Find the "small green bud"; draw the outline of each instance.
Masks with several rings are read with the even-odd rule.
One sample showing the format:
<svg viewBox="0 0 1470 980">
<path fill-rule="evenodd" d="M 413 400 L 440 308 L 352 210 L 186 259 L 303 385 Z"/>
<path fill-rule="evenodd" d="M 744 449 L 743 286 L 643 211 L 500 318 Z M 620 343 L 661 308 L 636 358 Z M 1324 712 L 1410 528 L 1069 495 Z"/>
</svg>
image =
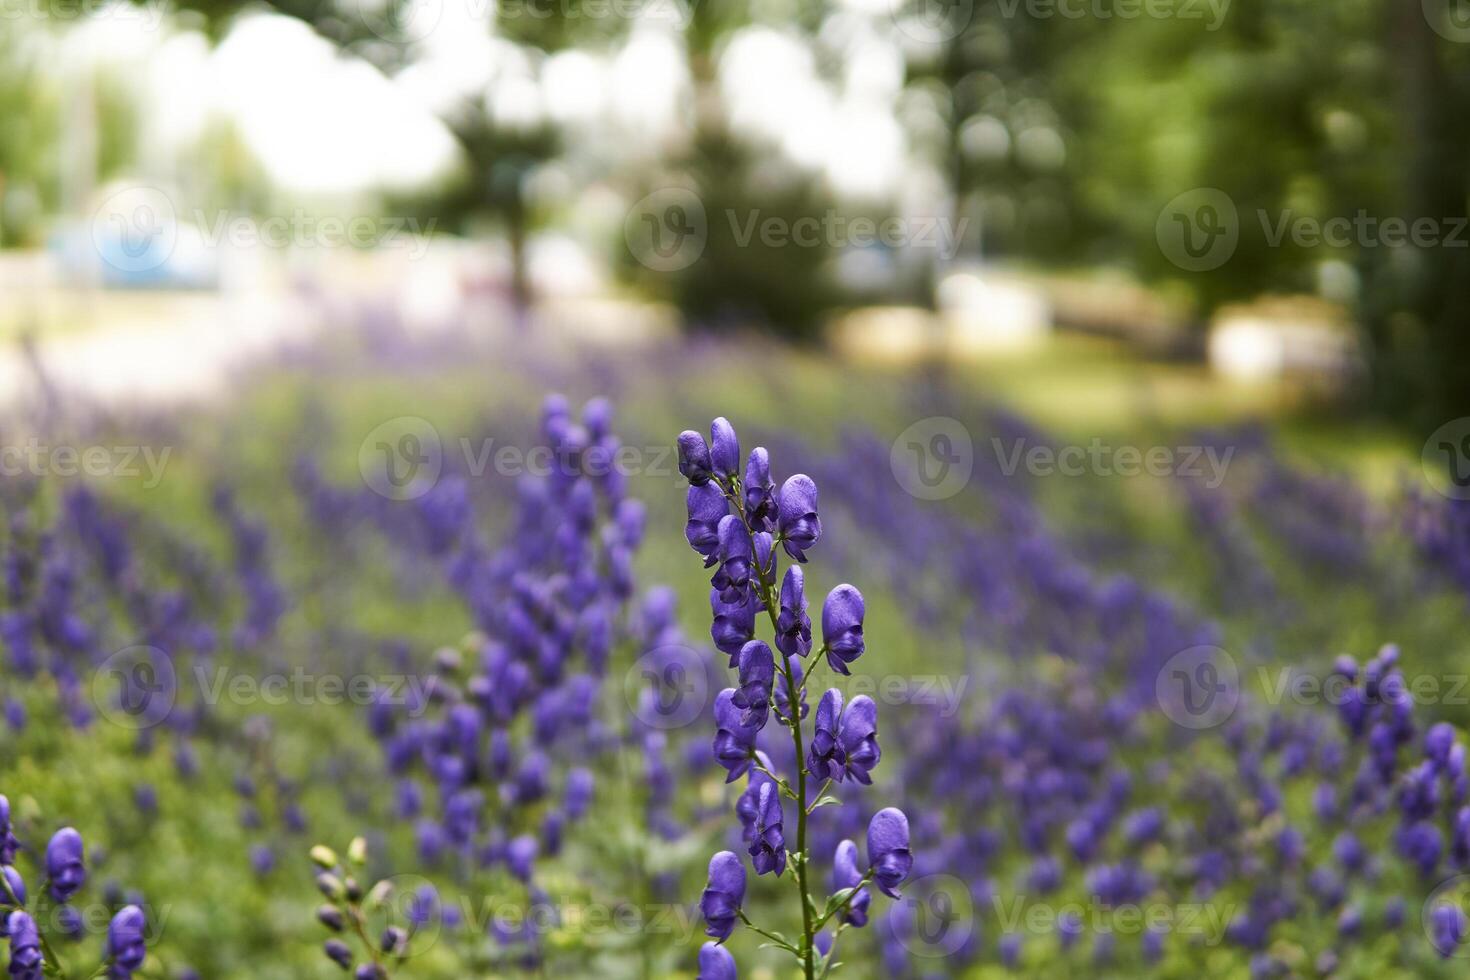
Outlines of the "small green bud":
<svg viewBox="0 0 1470 980">
<path fill-rule="evenodd" d="M 323 845 L 317 845 L 310 850 L 310 857 L 312 861 L 324 870 L 330 870 L 336 867 L 339 862 L 335 851 Z"/>
<path fill-rule="evenodd" d="M 353 839 L 349 845 L 348 850 L 348 860 L 359 867 L 367 861 L 367 842 L 364 837 L 358 836 Z"/>
</svg>

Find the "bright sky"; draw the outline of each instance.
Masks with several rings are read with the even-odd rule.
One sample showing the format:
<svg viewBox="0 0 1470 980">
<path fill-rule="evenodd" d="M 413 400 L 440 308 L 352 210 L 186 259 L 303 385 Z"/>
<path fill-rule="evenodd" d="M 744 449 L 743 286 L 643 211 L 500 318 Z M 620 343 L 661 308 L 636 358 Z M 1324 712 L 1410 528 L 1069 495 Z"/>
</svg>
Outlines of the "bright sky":
<svg viewBox="0 0 1470 980">
<path fill-rule="evenodd" d="M 144 164 L 166 172 L 175 149 L 196 139 L 209 120 L 231 118 L 273 179 L 286 188 L 306 192 L 350 192 L 378 186 L 416 184 L 443 170 L 453 158 L 454 144 L 436 114 L 463 96 L 489 92 L 492 112 L 505 123 L 534 122 L 546 116 L 576 125 L 589 144 L 653 152 L 662 136 L 677 131 L 687 102 L 688 79 L 679 36 L 667 23 L 639 24 L 621 49 L 605 53 L 576 50 L 558 53 L 537 69 L 524 51 L 492 35 L 482 24 L 490 0 L 424 0 L 422 57 L 394 80 L 337 50 L 298 21 L 256 14 L 242 19 L 216 49 L 197 34 L 171 34 L 136 16 L 105 16 L 70 33 L 64 42 L 66 64 L 106 61 L 140 81 L 145 100 Z M 720 88 L 738 126 L 773 143 L 800 164 L 825 168 L 838 192 L 865 196 L 893 189 L 904 171 L 907 143 L 893 110 L 904 80 L 901 54 L 890 38 L 877 34 L 868 15 L 855 12 L 835 20 L 844 53 L 842 77 L 834 81 L 819 77 L 810 47 L 792 33 L 756 25 L 733 36 L 721 62 Z"/>
</svg>

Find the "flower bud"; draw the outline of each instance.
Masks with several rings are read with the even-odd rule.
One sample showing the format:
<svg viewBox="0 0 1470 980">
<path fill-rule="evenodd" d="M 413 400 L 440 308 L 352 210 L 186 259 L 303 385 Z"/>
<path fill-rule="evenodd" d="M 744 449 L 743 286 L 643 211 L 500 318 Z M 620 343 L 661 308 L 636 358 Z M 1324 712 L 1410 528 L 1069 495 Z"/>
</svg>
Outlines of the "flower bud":
<svg viewBox="0 0 1470 980">
<path fill-rule="evenodd" d="M 338 865 L 339 861 L 335 851 L 323 845 L 317 845 L 310 850 L 310 859 L 321 868 L 329 871 Z"/>
</svg>

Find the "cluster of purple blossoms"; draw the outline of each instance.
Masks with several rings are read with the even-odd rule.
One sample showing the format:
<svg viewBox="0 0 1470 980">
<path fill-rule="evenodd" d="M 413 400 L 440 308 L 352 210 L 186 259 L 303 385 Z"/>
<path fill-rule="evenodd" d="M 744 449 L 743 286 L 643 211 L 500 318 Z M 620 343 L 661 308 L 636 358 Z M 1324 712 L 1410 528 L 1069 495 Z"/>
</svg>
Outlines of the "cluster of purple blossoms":
<svg viewBox="0 0 1470 980">
<path fill-rule="evenodd" d="M 29 897 L 25 880 L 13 864 L 20 845 L 14 833 L 9 800 L 0 794 L 0 939 L 8 940 L 10 961 L 7 974 L 15 980 L 40 980 L 44 977 L 59 977 L 66 980 L 66 974 L 34 917 L 26 911 Z M 78 923 L 78 918 L 68 904 L 86 884 L 87 872 L 83 839 L 74 828 L 66 827 L 54 833 L 44 851 L 45 890 L 60 909 L 57 921 Z M 90 977 L 106 975 L 111 980 L 129 980 L 148 958 L 145 941 L 146 917 L 139 904 L 127 904 L 113 914 L 105 937 L 102 963 Z"/>
<path fill-rule="evenodd" d="M 807 820 L 818 807 L 839 801 L 824 795 L 830 785 L 848 780 L 867 785 L 880 758 L 875 702 L 863 695 L 846 702 L 840 689 L 830 688 L 820 697 L 814 717 L 808 707 L 807 684 L 823 662 L 837 675 L 847 675 L 865 650 L 863 596 L 854 586 L 842 584 L 829 591 L 821 610 L 821 643 L 811 664 L 813 640 L 803 567 L 822 534 L 817 485 L 805 474 L 792 475 L 777 490 L 765 448 L 752 449 L 742 471 L 739 440 L 728 419 L 716 418 L 708 441 L 691 430 L 678 436 L 679 470 L 688 479 L 686 540 L 710 569 L 711 636 L 738 674 L 738 685 L 721 690 L 715 701 L 713 756 L 731 781 L 747 778 L 736 807 L 747 857 L 756 874 L 782 876 L 790 867 L 802 918 L 800 938 L 792 942 L 751 922 L 743 910 L 747 868 L 734 851 L 720 851 L 710 861 L 708 883 L 700 902 L 711 940 L 699 953 L 701 980 L 734 980 L 735 960 L 722 945 L 740 922 L 794 956 L 808 980 L 831 969 L 841 931 L 866 925 L 872 884 L 893 898 L 913 867 L 908 818 L 890 807 L 876 812 L 868 824 L 866 865 L 851 839 L 836 845 L 833 862 L 833 892 L 819 910 L 811 895 L 813 870 Z M 784 778 L 759 740 L 773 716 L 790 734 L 791 774 Z M 775 649 L 756 637 L 756 621 L 763 612 L 770 622 Z M 795 804 L 794 836 L 788 837 L 786 804 Z M 794 563 L 779 575 L 779 550 Z M 839 924 L 831 934 L 822 930 L 834 918 Z M 803 733 L 810 716 L 814 731 Z"/>
<path fill-rule="evenodd" d="M 357 877 L 364 872 L 368 862 L 367 841 L 359 836 L 350 843 L 345 863 L 329 846 L 317 845 L 310 850 L 310 858 L 317 868 L 316 885 L 327 902 L 316 910 L 316 921 L 334 935 L 323 943 L 323 954 L 345 971 L 352 971 L 354 980 L 388 980 L 390 967 L 407 960 L 414 935 L 430 919 L 420 910 L 426 899 L 416 894 L 409 899 L 407 927 L 388 920 L 378 932 L 372 921 L 388 906 L 392 891 L 392 881 L 382 880 L 366 890 Z M 356 957 L 350 945 L 342 937 L 359 940 L 366 958 L 354 968 Z"/>
<path fill-rule="evenodd" d="M 568 828 L 588 814 L 596 786 L 589 762 L 616 748 L 618 736 L 599 715 L 601 694 L 612 648 L 625 635 L 628 605 L 634 593 L 632 559 L 643 537 L 644 513 L 641 504 L 625 496 L 621 473 L 602 461 L 618 450 L 609 403 L 595 398 L 575 421 L 564 399 L 553 395 L 542 408 L 541 435 L 556 465 L 545 475 L 523 478 L 518 487 L 519 513 L 499 549 L 483 543 L 459 481 L 443 481 L 419 506 L 448 579 L 465 596 L 479 628 L 457 646 L 440 649 L 419 696 L 413 691 L 383 689 L 366 717 L 395 783 L 395 814 L 414 823 L 420 860 L 429 868 L 449 863 L 489 874 L 500 868 L 539 906 L 547 903 L 535 882 L 537 863 L 560 854 Z M 518 933 L 494 923 L 500 945 L 521 947 L 520 961 L 534 965 L 541 955 L 530 916 Z"/>
</svg>

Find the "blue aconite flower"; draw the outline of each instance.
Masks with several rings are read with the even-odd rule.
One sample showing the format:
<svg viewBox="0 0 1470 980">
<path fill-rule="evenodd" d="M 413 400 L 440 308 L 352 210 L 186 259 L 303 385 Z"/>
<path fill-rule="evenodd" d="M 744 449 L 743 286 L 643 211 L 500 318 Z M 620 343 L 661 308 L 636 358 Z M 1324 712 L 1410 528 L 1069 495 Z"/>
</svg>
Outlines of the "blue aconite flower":
<svg viewBox="0 0 1470 980">
<path fill-rule="evenodd" d="M 878 811 L 870 821 L 867 834 L 868 856 L 874 879 L 883 892 L 893 898 L 899 898 L 898 886 L 906 879 L 912 868 L 913 858 L 910 849 L 909 825 L 906 815 L 897 808 L 889 807 Z"/>
<path fill-rule="evenodd" d="M 844 775 L 844 765 L 838 733 L 844 702 L 842 692 L 834 687 L 824 693 L 817 706 L 815 717 L 815 729 L 808 748 L 807 767 L 813 776 L 820 780 L 832 779 L 840 782 Z"/>
<path fill-rule="evenodd" d="M 882 754 L 877 741 L 876 703 L 866 695 L 859 695 L 850 702 L 841 716 L 839 736 L 846 773 L 860 783 L 871 786 L 870 771 L 876 766 Z"/>
<path fill-rule="evenodd" d="M 718 417 L 711 423 L 710 457 L 712 470 L 715 477 L 727 482 L 739 474 L 740 460 L 740 446 L 738 437 L 731 423 L 725 417 Z"/>
<path fill-rule="evenodd" d="M 677 438 L 679 465 L 679 472 L 687 478 L 692 487 L 702 488 L 708 485 L 713 474 L 710 450 L 703 436 L 692 430 L 684 430 Z"/>
<path fill-rule="evenodd" d="M 13 834 L 11 824 L 10 806 L 7 797 L 0 795 L 0 864 L 8 865 L 13 864 L 18 846 L 18 841 Z"/>
<path fill-rule="evenodd" d="M 757 836 L 758 813 L 761 787 L 774 781 L 769 774 L 772 770 L 771 760 L 764 752 L 758 751 L 755 754 L 755 764 L 750 767 L 747 787 L 736 801 L 736 813 L 742 829 L 742 841 L 748 846 Z"/>
<path fill-rule="evenodd" d="M 720 565 L 711 579 L 711 585 L 720 592 L 720 599 L 726 603 L 734 603 L 745 597 L 751 589 L 752 543 L 750 536 L 738 517 L 727 514 L 720 522 L 718 528 L 718 556 Z"/>
<path fill-rule="evenodd" d="M 751 451 L 747 464 L 743 483 L 744 489 L 744 505 L 746 518 L 752 528 L 759 530 L 769 530 L 774 526 L 777 514 L 775 487 L 770 474 L 769 454 L 765 448 L 757 447 Z"/>
<path fill-rule="evenodd" d="M 739 661 L 739 687 L 732 699 L 734 705 L 742 709 L 741 725 L 759 730 L 766 725 L 775 676 L 775 665 L 773 653 L 763 641 L 754 640 L 743 646 Z"/>
<path fill-rule="evenodd" d="M 9 975 L 16 980 L 42 980 L 44 963 L 37 926 L 31 916 L 23 911 L 14 911 L 8 916 L 7 927 L 10 944 L 10 956 Z"/>
<path fill-rule="evenodd" d="M 775 711 L 778 719 L 789 724 L 795 718 L 804 720 L 809 712 L 803 680 L 804 672 L 801 661 L 788 658 L 785 663 L 790 677 L 778 677 L 774 683 L 774 695 Z M 791 706 L 791 698 L 793 689 L 800 700 L 794 715 Z"/>
<path fill-rule="evenodd" d="M 729 506 L 726 499 L 717 487 L 707 484 L 690 487 L 686 495 L 687 519 L 685 530 L 685 537 L 691 548 L 704 558 L 706 568 L 714 565 L 718 560 L 717 553 L 719 549 L 719 527 L 722 521 L 729 513 Z"/>
<path fill-rule="evenodd" d="M 697 980 L 737 980 L 736 964 L 733 957 L 725 947 L 712 942 L 706 942 L 699 952 L 699 971 Z"/>
<path fill-rule="evenodd" d="M 745 869 L 737 856 L 731 851 L 720 851 L 711 858 L 708 868 L 708 883 L 700 901 L 700 907 L 707 923 L 706 934 L 721 942 L 728 938 L 736 924 L 745 895 L 747 878 Z"/>
<path fill-rule="evenodd" d="M 756 874 L 761 875 L 774 871 L 778 877 L 784 872 L 786 865 L 786 852 L 783 823 L 784 819 L 779 788 L 774 783 L 765 782 L 760 787 L 755 810 L 754 836 L 748 848 Z"/>
<path fill-rule="evenodd" d="M 519 881 L 526 882 L 530 880 L 539 848 L 538 841 L 534 836 L 528 834 L 518 836 L 509 842 L 506 852 L 506 865 L 511 872 Z"/>
<path fill-rule="evenodd" d="M 50 881 L 50 893 L 57 902 L 67 902 L 82 887 L 86 879 L 83 842 L 79 833 L 73 828 L 67 827 L 56 832 L 48 844 L 45 856 L 47 875 Z"/>
<path fill-rule="evenodd" d="M 711 637 L 717 648 L 730 657 L 730 667 L 737 667 L 739 653 L 754 636 L 756 618 L 761 606 L 756 596 L 751 594 L 734 603 L 726 603 L 722 600 L 718 589 L 711 589 L 710 596 L 712 615 Z"/>
<path fill-rule="evenodd" d="M 797 562 L 803 563 L 807 561 L 805 551 L 814 546 L 821 534 L 821 524 L 818 514 L 818 494 L 816 484 L 805 474 L 796 474 L 786 480 L 781 487 L 778 498 L 778 526 L 785 551 Z"/>
<path fill-rule="evenodd" d="M 785 574 L 780 591 L 779 608 L 774 641 L 778 649 L 787 656 L 805 657 L 810 651 L 812 639 L 810 618 L 808 614 L 808 604 L 804 591 L 804 573 L 799 565 L 791 565 Z"/>
<path fill-rule="evenodd" d="M 115 973 L 125 978 L 141 967 L 146 957 L 145 932 L 146 920 L 143 911 L 135 905 L 129 905 L 120 910 L 112 919 L 108 927 L 106 949 Z"/>
<path fill-rule="evenodd" d="M 865 605 L 861 593 L 852 585 L 844 584 L 836 587 L 829 593 L 823 605 L 822 618 L 823 638 L 829 664 L 835 672 L 845 675 L 850 674 L 849 665 L 863 654 L 865 646 L 863 627 Z"/>
<path fill-rule="evenodd" d="M 713 743 L 713 750 L 716 760 L 728 773 L 727 782 L 733 781 L 749 769 L 758 729 L 743 723 L 744 710 L 734 703 L 735 692 L 734 688 L 726 688 L 717 696 L 714 709 L 717 730 Z"/>
<path fill-rule="evenodd" d="M 1457 904 L 1450 902 L 1442 902 L 1434 907 L 1430 914 L 1430 928 L 1432 944 L 1441 957 L 1448 958 L 1456 952 L 1465 934 L 1466 916 Z"/>
<path fill-rule="evenodd" d="M 845 839 L 838 844 L 834 856 L 832 880 L 834 891 L 840 891 L 857 886 L 862 881 L 863 875 L 858 865 L 858 849 L 853 841 Z M 851 900 L 844 911 L 839 915 L 841 919 L 855 927 L 861 928 L 867 924 L 871 895 L 866 888 L 862 888 Z"/>
</svg>

